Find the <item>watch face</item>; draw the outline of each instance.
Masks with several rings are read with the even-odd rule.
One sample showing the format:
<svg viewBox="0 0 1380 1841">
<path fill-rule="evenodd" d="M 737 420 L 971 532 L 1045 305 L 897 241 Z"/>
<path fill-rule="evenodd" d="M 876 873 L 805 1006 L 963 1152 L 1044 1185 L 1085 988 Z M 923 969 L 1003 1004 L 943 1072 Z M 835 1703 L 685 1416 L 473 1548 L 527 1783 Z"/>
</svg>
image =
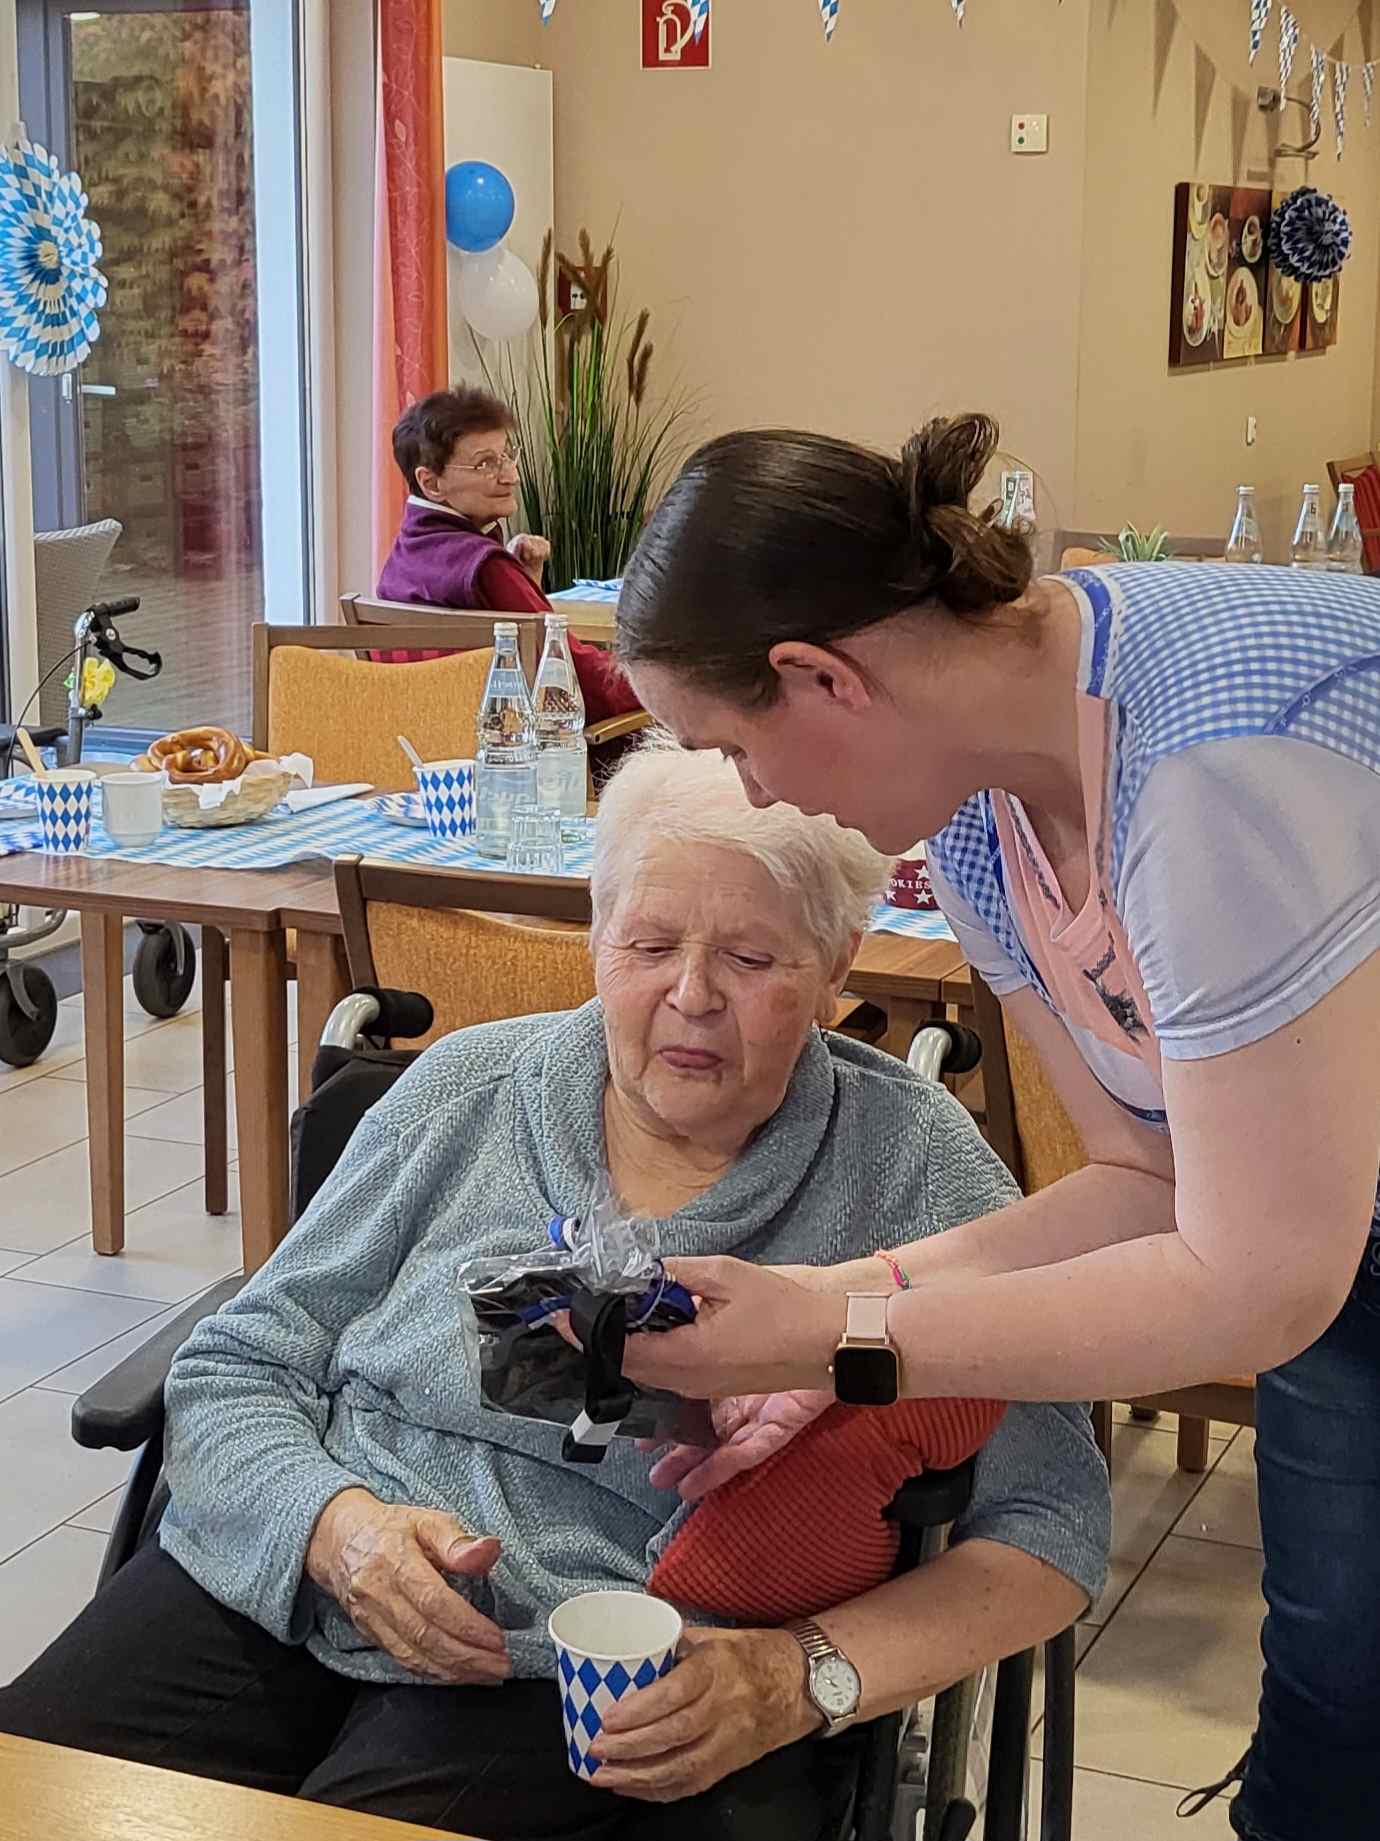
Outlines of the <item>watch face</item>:
<svg viewBox="0 0 1380 1841">
<path fill-rule="evenodd" d="M 842 1403 L 861 1406 L 894 1404 L 899 1394 L 899 1364 L 895 1351 L 888 1347 L 845 1346 L 837 1347 L 834 1359 L 834 1376 L 836 1397 Z"/>
<path fill-rule="evenodd" d="M 840 1654 L 822 1659 L 813 1666 L 810 1685 L 813 1698 L 830 1719 L 841 1719 L 854 1712 L 861 1698 L 861 1684 L 859 1675 L 851 1663 Z"/>
</svg>

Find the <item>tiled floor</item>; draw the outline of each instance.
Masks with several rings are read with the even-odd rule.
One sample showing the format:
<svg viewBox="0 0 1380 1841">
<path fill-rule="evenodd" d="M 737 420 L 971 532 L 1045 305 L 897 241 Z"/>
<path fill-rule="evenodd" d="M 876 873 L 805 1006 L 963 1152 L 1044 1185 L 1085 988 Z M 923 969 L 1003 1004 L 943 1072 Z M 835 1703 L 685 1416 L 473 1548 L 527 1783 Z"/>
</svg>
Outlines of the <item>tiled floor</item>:
<svg viewBox="0 0 1380 1841">
<path fill-rule="evenodd" d="M 193 1014 L 156 1024 L 139 1011 L 127 989 L 129 1124 L 127 1248 L 117 1261 L 91 1255 L 87 1233 L 80 999 L 63 1004 L 58 1038 L 41 1065 L 19 1073 L 0 1069 L 0 1477 L 0 1682 L 21 1669 L 90 1597 L 126 1462 L 119 1454 L 82 1452 L 67 1435 L 71 1399 L 161 1324 L 172 1309 L 239 1266 L 239 1218 L 209 1219 L 201 1206 L 199 1019 Z M 1206 1478 L 1177 1472 L 1172 1421 L 1141 1427 L 1119 1408 L 1114 1451 L 1115 1553 L 1109 1587 L 1080 1632 L 1075 1841 L 1226 1841 L 1230 1828 L 1221 1802 L 1183 1831 L 1173 1813 L 1185 1789 L 1220 1777 L 1239 1755 L 1251 1730 L 1259 1669 L 1260 1566 L 1250 1433 L 1216 1426 Z"/>
</svg>

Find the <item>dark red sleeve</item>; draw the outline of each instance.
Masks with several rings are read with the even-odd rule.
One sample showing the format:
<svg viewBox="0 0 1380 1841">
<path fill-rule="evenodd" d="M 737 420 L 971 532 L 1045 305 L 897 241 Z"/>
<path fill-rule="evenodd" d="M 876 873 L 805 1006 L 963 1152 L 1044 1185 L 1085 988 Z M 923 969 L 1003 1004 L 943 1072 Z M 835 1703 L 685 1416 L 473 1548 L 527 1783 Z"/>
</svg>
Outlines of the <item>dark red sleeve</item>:
<svg viewBox="0 0 1380 1841">
<path fill-rule="evenodd" d="M 482 607 L 488 611 L 522 613 L 551 611 L 550 603 L 516 559 L 504 553 L 491 555 L 480 568 L 476 584 Z"/>
<path fill-rule="evenodd" d="M 623 672 L 607 651 L 571 636 L 570 642 L 572 657 L 585 705 L 587 722 L 591 724 L 641 708 Z M 485 610 L 497 612 L 551 612 L 551 604 L 516 560 L 505 554 L 492 556 L 480 570 L 477 585 Z"/>
<path fill-rule="evenodd" d="M 619 665 L 609 651 L 571 636 L 570 643 L 573 662 L 579 679 L 586 710 L 586 721 L 592 724 L 612 717 L 635 712 L 641 708 L 635 693 Z"/>
</svg>

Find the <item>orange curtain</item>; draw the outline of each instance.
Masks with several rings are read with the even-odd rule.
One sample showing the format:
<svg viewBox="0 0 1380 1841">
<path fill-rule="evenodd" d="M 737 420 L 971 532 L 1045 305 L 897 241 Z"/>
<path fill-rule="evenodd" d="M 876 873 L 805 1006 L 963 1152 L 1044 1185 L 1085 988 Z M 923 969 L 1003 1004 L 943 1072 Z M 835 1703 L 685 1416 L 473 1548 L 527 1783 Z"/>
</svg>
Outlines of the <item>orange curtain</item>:
<svg viewBox="0 0 1380 1841">
<path fill-rule="evenodd" d="M 399 525 L 405 494 L 404 484 L 392 458 L 390 433 L 404 407 L 448 382 L 442 73 L 441 0 L 379 0 L 379 83 L 377 120 L 374 249 L 373 495 L 372 530 L 375 569 L 380 568 Z"/>
</svg>

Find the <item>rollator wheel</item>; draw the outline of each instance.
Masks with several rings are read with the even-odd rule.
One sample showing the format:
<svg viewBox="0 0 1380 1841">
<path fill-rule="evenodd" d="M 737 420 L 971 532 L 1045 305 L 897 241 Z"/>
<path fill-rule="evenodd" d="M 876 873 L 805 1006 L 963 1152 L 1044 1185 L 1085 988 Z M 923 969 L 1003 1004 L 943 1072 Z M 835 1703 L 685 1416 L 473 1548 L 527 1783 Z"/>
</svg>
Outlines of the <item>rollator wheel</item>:
<svg viewBox="0 0 1380 1841">
<path fill-rule="evenodd" d="M 142 1009 L 150 1016 L 164 1018 L 176 1017 L 186 1003 L 195 979 L 196 957 L 194 944 L 183 928 L 175 924 L 146 931 L 137 949 L 132 968 L 134 994 Z M 182 962 L 178 964 L 178 935 L 181 936 Z"/>
<path fill-rule="evenodd" d="M 31 965 L 14 965 L 0 969 L 0 1059 L 16 1068 L 27 1067 L 36 1061 L 48 1047 L 55 1031 L 58 1009 L 57 993 L 50 978 L 41 968 Z M 24 1001 L 16 994 L 15 981 L 22 987 Z M 28 1014 L 26 1004 L 35 1014 Z"/>
</svg>

